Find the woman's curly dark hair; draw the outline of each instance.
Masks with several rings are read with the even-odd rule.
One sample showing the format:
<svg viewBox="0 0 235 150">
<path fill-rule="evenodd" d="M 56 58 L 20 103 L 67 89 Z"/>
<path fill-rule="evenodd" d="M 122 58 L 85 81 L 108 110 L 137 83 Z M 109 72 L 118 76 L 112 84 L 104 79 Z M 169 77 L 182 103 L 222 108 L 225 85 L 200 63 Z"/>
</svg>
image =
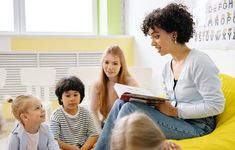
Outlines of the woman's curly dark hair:
<svg viewBox="0 0 235 150">
<path fill-rule="evenodd" d="M 154 10 L 149 14 L 146 16 L 143 22 L 141 29 L 145 35 L 145 37 L 148 33 L 149 29 L 155 29 L 155 27 L 160 28 L 164 30 L 169 33 L 173 32 L 177 32 L 177 42 L 182 44 L 189 41 L 189 39 L 193 37 L 194 29 L 194 22 L 191 14 L 187 11 L 187 7 L 181 4 L 172 3 L 161 9 L 159 8 Z"/>
<path fill-rule="evenodd" d="M 62 105 L 63 105 L 62 98 L 62 96 L 64 92 L 72 90 L 77 91 L 80 93 L 80 103 L 81 103 L 85 95 L 85 87 L 83 83 L 80 79 L 75 76 L 68 76 L 70 77 L 65 77 L 59 80 L 56 85 L 55 89 L 55 93 L 58 99 L 59 104 Z"/>
</svg>

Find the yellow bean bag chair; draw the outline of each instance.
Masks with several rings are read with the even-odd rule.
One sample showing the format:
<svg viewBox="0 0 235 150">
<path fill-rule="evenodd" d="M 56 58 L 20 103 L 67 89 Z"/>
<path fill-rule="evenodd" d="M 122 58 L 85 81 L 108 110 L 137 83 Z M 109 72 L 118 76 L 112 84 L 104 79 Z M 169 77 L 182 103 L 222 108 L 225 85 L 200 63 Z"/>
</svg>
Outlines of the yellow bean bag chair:
<svg viewBox="0 0 235 150">
<path fill-rule="evenodd" d="M 178 140 L 174 140 L 174 142 L 181 146 L 182 150 L 235 150 L 235 78 L 232 77 L 221 73 L 220 78 L 222 82 L 222 88 L 225 98 L 226 102 L 225 103 L 225 108 L 224 112 L 216 117 L 216 126 L 215 130 L 211 133 L 207 135 L 190 139 Z"/>
</svg>

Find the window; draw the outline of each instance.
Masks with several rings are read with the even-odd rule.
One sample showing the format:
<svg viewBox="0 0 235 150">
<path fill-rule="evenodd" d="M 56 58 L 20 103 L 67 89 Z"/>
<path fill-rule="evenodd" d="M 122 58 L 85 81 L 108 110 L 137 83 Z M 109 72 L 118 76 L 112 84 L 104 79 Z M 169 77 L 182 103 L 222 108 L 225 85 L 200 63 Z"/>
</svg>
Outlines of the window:
<svg viewBox="0 0 235 150">
<path fill-rule="evenodd" d="M 13 4 L 13 0 L 0 0 L 0 31 L 3 32 L 13 32 L 14 30 L 14 17 Z"/>
<path fill-rule="evenodd" d="M 22 1 L 15 0 L 1 0 L 0 5 L 0 20 L 5 17 L 7 21 L 4 20 L 5 28 L 2 27 L 2 22 L 0 25 L 0 31 L 14 31 L 15 33 L 28 34 L 96 34 L 97 23 L 96 18 L 97 12 L 96 5 L 96 0 L 20 0 Z M 13 11 L 13 5 L 15 11 L 19 10 L 14 19 Z M 14 28 L 14 20 L 17 21 Z M 2 1 L 6 2 L 2 4 Z"/>
</svg>

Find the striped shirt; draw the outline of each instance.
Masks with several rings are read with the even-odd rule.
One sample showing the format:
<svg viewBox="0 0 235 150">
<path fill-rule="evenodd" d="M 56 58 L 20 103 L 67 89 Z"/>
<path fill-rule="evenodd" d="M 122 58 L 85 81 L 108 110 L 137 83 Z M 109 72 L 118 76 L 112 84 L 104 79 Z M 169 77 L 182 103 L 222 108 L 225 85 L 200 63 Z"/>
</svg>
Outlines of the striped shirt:
<svg viewBox="0 0 235 150">
<path fill-rule="evenodd" d="M 88 110 L 83 107 L 79 106 L 79 108 L 77 114 L 73 115 L 71 115 L 65 112 L 62 106 L 58 108 L 52 113 L 50 125 L 51 131 L 53 132 L 55 139 L 63 141 L 68 144 L 75 145 L 79 147 L 83 145 L 89 137 L 94 136 L 98 136 L 98 132 L 96 128 L 93 120 L 91 115 L 90 115 Z"/>
</svg>

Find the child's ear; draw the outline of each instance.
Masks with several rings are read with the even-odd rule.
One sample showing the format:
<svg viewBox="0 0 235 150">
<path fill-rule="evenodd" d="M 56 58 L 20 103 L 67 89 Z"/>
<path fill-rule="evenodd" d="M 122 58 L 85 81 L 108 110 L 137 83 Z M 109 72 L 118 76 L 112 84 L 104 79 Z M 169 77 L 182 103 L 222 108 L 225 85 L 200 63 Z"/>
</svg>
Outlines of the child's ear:
<svg viewBox="0 0 235 150">
<path fill-rule="evenodd" d="M 62 98 L 59 100 L 61 105 L 63 105 L 63 102 Z"/>
<path fill-rule="evenodd" d="M 26 114 L 23 113 L 21 114 L 20 115 L 21 120 L 26 121 L 28 118 Z"/>
<path fill-rule="evenodd" d="M 177 39 L 178 34 L 176 34 L 178 33 L 174 31 L 170 34 L 172 34 L 172 37 L 174 40 Z"/>
</svg>

